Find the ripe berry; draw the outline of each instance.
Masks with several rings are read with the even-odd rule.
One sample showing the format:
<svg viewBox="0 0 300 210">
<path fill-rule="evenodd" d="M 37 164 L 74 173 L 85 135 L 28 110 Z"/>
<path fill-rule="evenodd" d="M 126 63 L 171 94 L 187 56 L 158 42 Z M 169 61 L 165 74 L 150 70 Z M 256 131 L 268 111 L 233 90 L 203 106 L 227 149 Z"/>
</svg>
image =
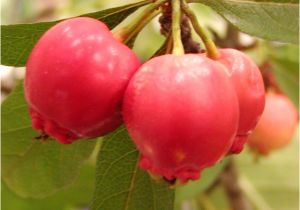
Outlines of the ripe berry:
<svg viewBox="0 0 300 210">
<path fill-rule="evenodd" d="M 265 102 L 265 93 L 263 80 L 260 71 L 255 63 L 251 60 L 252 59 L 240 51 L 233 49 L 220 49 L 220 58 L 217 60 L 221 63 L 227 68 L 232 82 L 235 88 L 238 97 L 239 105 L 239 123 L 237 135 L 231 148 L 230 149 L 229 153 L 237 154 L 241 152 L 246 141 L 248 136 L 255 127 L 263 111 Z"/>
<path fill-rule="evenodd" d="M 114 39 L 111 33 L 105 24 L 95 19 L 83 17 L 63 21 L 54 26 L 43 35 L 35 46 L 31 53 L 26 66 L 25 93 L 28 103 L 33 127 L 46 133 L 52 136 L 62 143 L 67 144 L 79 138 L 89 138 L 103 135 L 117 128 L 122 122 L 120 113 L 122 100 L 124 92 L 130 78 L 140 65 L 138 58 L 128 47 Z"/>
<path fill-rule="evenodd" d="M 190 179 L 198 179 L 201 171 L 206 167 L 213 165 L 225 155 L 232 143 L 237 130 L 238 118 L 238 104 L 236 94 L 223 66 L 209 59 L 199 55 L 188 54 L 183 56 L 165 55 L 153 58 L 145 63 L 132 78 L 125 92 L 123 110 L 124 121 L 130 135 L 141 153 L 140 167 L 154 174 L 163 175 L 167 180 L 179 179 L 184 182 Z"/>
<path fill-rule="evenodd" d="M 256 151 L 261 154 L 268 154 L 272 150 L 281 148 L 290 143 L 293 136 L 298 125 L 298 114 L 296 109 L 290 100 L 285 96 L 280 94 L 272 93 L 267 93 L 266 98 L 266 106 L 261 118 L 252 134 L 249 137 L 248 144 L 250 148 Z"/>
</svg>

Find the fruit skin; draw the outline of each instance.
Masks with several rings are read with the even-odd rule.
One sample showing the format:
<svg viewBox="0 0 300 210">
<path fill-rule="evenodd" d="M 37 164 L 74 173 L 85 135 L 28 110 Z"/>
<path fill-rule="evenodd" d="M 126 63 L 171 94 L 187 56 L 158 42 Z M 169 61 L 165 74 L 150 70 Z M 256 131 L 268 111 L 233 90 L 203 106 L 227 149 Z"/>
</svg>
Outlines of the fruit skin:
<svg viewBox="0 0 300 210">
<path fill-rule="evenodd" d="M 264 109 L 265 101 L 265 91 L 262 76 L 259 69 L 252 59 L 242 52 L 237 50 L 227 48 L 229 49 L 219 49 L 220 56 L 217 61 L 224 65 L 227 69 L 229 73 L 229 76 L 235 88 L 238 97 L 240 114 L 239 117 L 239 123 L 237 135 L 231 148 L 230 149 L 229 154 L 237 154 L 241 152 L 247 140 L 248 136 L 252 131 L 255 127 Z"/>
<path fill-rule="evenodd" d="M 178 179 L 184 182 L 190 179 L 194 180 L 199 178 L 201 171 L 206 167 L 213 165 L 225 155 L 231 145 L 236 134 L 238 119 L 238 103 L 234 89 L 224 69 L 220 64 L 202 56 L 193 54 L 188 54 L 183 56 L 167 55 L 156 57 L 144 63 L 131 80 L 125 92 L 123 107 L 123 116 L 125 125 L 131 137 L 141 153 L 140 167 L 154 174 L 162 175 L 169 180 Z"/>
<path fill-rule="evenodd" d="M 266 106 L 261 118 L 252 134 L 249 137 L 248 144 L 251 149 L 256 151 L 261 154 L 264 155 L 268 154 L 271 150 L 279 149 L 285 146 L 290 143 L 298 125 L 298 114 L 296 109 L 292 103 L 287 97 L 283 95 L 270 92 L 266 94 Z"/>
<path fill-rule="evenodd" d="M 100 136 L 114 130 L 122 123 L 121 113 L 121 105 L 124 92 L 130 78 L 140 65 L 138 58 L 128 47 L 114 39 L 111 33 L 105 24 L 95 19 L 84 17 L 80 17 L 63 21 L 57 24 L 47 31 L 40 39 L 31 53 L 26 66 L 25 89 L 25 95 L 29 106 L 29 110 L 32 120 L 32 126 L 55 138 L 63 144 L 67 144 L 79 138 L 90 138 Z"/>
</svg>

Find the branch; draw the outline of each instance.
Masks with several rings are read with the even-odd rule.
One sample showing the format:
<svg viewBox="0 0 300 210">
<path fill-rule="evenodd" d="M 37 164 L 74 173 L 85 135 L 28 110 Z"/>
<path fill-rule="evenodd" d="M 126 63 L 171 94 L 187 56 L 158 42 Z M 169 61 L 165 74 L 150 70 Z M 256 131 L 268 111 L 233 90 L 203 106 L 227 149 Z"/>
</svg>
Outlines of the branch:
<svg viewBox="0 0 300 210">
<path fill-rule="evenodd" d="M 229 200 L 232 210 L 251 210 L 251 209 L 250 205 L 243 192 L 243 191 L 240 186 L 238 180 L 238 174 L 235 163 L 234 163 L 233 159 L 230 159 L 228 164 L 225 168 L 220 177 L 221 184 L 222 184 L 229 199 Z"/>
</svg>

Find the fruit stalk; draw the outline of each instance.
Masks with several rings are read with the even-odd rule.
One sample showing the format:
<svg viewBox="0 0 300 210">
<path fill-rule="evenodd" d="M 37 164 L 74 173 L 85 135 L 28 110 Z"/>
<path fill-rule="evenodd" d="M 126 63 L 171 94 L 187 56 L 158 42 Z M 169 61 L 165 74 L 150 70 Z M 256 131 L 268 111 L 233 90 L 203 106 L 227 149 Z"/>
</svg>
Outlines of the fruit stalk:
<svg viewBox="0 0 300 210">
<path fill-rule="evenodd" d="M 207 51 L 207 56 L 212 59 L 216 59 L 219 57 L 219 53 L 214 43 L 207 34 L 203 27 L 200 25 L 194 12 L 191 10 L 185 0 L 182 3 L 182 7 L 183 11 L 188 17 L 190 20 L 195 31 L 200 37 L 204 44 Z"/>
<path fill-rule="evenodd" d="M 168 54 L 172 53 L 173 44 L 171 27 L 172 23 L 172 9 L 171 4 L 170 2 L 165 4 L 162 8 L 163 9 L 162 14 L 159 18 L 159 22 L 161 27 L 160 31 L 162 35 L 166 36 L 166 44 L 165 42 L 166 48 L 165 53 Z M 180 25 L 181 29 L 181 39 L 185 53 L 198 53 L 201 51 L 199 43 L 195 42 L 192 37 L 191 28 L 190 22 L 188 18 L 185 14 L 181 13 L 181 21 Z"/>
<path fill-rule="evenodd" d="M 159 14 L 161 13 L 161 9 L 156 9 L 158 10 L 155 10 L 150 14 L 143 20 L 142 20 L 140 24 L 136 26 L 136 28 L 132 31 L 133 32 L 129 34 L 125 42 L 126 43 L 130 41 L 135 36 L 140 33 L 140 32 L 151 20 Z"/>
<path fill-rule="evenodd" d="M 129 24 L 129 25 L 122 28 L 115 32 L 114 35 L 115 39 L 119 40 L 121 42 L 126 43 L 137 34 L 141 31 L 144 26 L 148 24 L 155 16 L 161 12 L 160 10 L 156 11 L 154 11 L 158 8 L 168 0 L 158 0 L 156 1 L 145 8 L 145 10 L 141 12 L 140 16 L 134 19 L 134 21 Z"/>
<path fill-rule="evenodd" d="M 181 16 L 180 1 L 178 0 L 172 0 L 172 29 L 173 45 L 173 49 L 172 53 L 176 55 L 182 55 L 184 54 L 184 50 L 183 45 L 181 39 L 181 27 L 180 29 Z"/>
</svg>

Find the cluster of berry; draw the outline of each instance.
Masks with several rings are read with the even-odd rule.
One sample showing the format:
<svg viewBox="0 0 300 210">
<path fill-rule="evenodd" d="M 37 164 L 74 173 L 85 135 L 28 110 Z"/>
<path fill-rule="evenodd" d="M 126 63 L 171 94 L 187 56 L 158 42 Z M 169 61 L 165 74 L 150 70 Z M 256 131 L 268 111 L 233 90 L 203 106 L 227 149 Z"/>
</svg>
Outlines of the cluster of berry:
<svg viewBox="0 0 300 210">
<path fill-rule="evenodd" d="M 178 179 L 184 182 L 190 179 L 198 179 L 201 171 L 206 167 L 211 166 L 228 154 L 240 152 L 249 134 L 254 128 L 264 108 L 265 100 L 265 92 L 262 77 L 258 68 L 254 62 L 242 52 L 232 49 L 218 49 L 220 56 L 214 60 L 207 57 L 205 53 L 199 54 L 172 55 L 168 54 L 152 58 L 141 65 L 139 60 L 132 50 L 122 43 L 115 39 L 105 24 L 97 20 L 84 17 L 80 17 L 60 22 L 45 33 L 40 39 L 34 48 L 26 64 L 25 95 L 28 102 L 33 127 L 53 137 L 63 144 L 67 144 L 82 138 L 92 138 L 104 135 L 114 130 L 124 122 L 129 134 L 141 153 L 140 166 L 152 173 L 161 175 L 169 180 Z"/>
</svg>

